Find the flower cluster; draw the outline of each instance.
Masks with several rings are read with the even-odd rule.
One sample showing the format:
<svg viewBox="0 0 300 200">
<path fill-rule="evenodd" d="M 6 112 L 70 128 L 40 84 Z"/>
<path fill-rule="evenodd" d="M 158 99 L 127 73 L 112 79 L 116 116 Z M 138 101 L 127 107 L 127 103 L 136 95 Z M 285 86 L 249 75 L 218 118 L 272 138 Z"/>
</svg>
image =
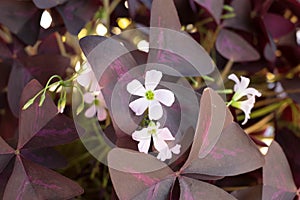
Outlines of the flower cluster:
<svg viewBox="0 0 300 200">
<path fill-rule="evenodd" d="M 83 67 L 82 71 L 77 78 L 77 81 L 80 85 L 84 87 L 86 91 L 84 95 L 83 96 L 84 102 L 91 105 L 90 106 L 85 112 L 85 116 L 88 118 L 95 117 L 93 116 L 97 115 L 98 120 L 101 121 L 105 120 L 107 117 L 106 105 L 102 94 L 101 89 L 95 76 L 91 68 L 87 62 Z"/>
<path fill-rule="evenodd" d="M 180 154 L 180 145 L 178 144 L 170 148 L 166 141 L 174 141 L 175 139 L 171 133 L 168 128 L 160 128 L 160 123 L 155 121 L 160 119 L 163 115 L 162 104 L 168 107 L 172 106 L 175 100 L 174 92 L 166 89 L 156 89 L 162 77 L 162 72 L 155 70 L 151 70 L 146 72 L 145 79 L 145 87 L 136 79 L 127 84 L 127 90 L 130 94 L 135 95 L 141 97 L 129 103 L 129 106 L 134 113 L 139 116 L 143 114 L 148 108 L 148 117 L 150 121 L 147 127 L 146 127 L 141 130 L 137 130 L 131 135 L 134 140 L 139 142 L 138 147 L 139 151 L 148 154 L 152 138 L 154 147 L 158 152 L 157 158 L 163 161 L 172 158 L 172 153 L 176 154 Z"/>
<path fill-rule="evenodd" d="M 250 118 L 251 109 L 254 107 L 255 100 L 255 96 L 260 97 L 261 95 L 262 94 L 255 89 L 250 87 L 248 88 L 251 79 L 241 76 L 241 82 L 235 74 L 232 74 L 228 76 L 228 80 L 229 79 L 235 82 L 234 88 L 233 88 L 235 93 L 232 98 L 233 99 L 229 102 L 228 106 L 230 105 L 234 107 L 242 110 L 245 114 L 245 118 L 242 124 L 244 125 Z M 240 100 L 244 97 L 246 97 L 246 100 Z"/>
</svg>

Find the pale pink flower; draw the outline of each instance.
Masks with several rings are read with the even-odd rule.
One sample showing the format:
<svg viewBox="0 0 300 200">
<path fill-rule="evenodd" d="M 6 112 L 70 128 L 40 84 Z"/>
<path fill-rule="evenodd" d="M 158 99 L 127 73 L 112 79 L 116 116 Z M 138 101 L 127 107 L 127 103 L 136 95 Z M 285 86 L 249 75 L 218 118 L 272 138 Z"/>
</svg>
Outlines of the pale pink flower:
<svg viewBox="0 0 300 200">
<path fill-rule="evenodd" d="M 162 108 L 161 103 L 169 107 L 174 103 L 175 99 L 174 93 L 169 90 L 165 89 L 159 89 L 155 90 L 160 81 L 162 77 L 162 73 L 156 70 L 146 71 L 145 80 L 145 87 L 136 79 L 127 84 L 127 90 L 130 94 L 140 96 L 141 98 L 135 100 L 128 105 L 134 111 L 137 116 L 141 115 L 145 112 L 148 107 L 149 110 L 149 116 L 150 120 L 158 120 L 163 116 L 163 112 Z"/>
</svg>

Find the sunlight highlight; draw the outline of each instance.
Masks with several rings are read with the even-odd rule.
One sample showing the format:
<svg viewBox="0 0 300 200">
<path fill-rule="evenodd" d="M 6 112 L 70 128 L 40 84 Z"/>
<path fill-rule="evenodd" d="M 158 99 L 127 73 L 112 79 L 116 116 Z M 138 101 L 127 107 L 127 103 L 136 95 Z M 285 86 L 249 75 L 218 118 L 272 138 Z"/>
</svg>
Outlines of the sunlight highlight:
<svg viewBox="0 0 300 200">
<path fill-rule="evenodd" d="M 45 29 L 47 29 L 51 26 L 52 22 L 52 18 L 50 14 L 47 10 L 44 10 L 44 12 L 42 14 L 40 22 L 40 26 L 44 28 Z"/>
<path fill-rule="evenodd" d="M 137 46 L 138 50 L 148 53 L 149 51 L 149 42 L 146 41 L 146 40 L 142 40 L 138 42 Z"/>
<path fill-rule="evenodd" d="M 96 33 L 101 36 L 105 36 L 106 35 L 108 31 L 106 27 L 101 23 L 97 25 L 96 29 Z"/>
</svg>

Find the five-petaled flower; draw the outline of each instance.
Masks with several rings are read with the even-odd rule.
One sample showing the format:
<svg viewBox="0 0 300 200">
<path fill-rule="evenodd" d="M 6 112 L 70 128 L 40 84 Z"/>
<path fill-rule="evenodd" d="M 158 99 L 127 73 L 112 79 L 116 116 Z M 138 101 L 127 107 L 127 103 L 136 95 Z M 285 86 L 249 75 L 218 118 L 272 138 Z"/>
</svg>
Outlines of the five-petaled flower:
<svg viewBox="0 0 300 200">
<path fill-rule="evenodd" d="M 166 155 L 169 153 L 167 152 L 165 153 L 164 151 L 170 151 L 168 145 L 166 141 L 171 141 L 175 140 L 168 128 L 163 128 L 159 129 L 160 124 L 159 123 L 159 122 L 155 123 L 151 121 L 148 126 L 148 127 L 138 131 L 135 131 L 132 135 L 133 140 L 138 141 L 138 150 L 141 152 L 148 154 L 151 142 L 151 138 L 153 139 L 153 143 L 154 147 L 157 151 L 161 153 L 162 152 L 161 156 L 161 160 L 171 159 L 170 155 Z M 178 147 L 175 151 L 176 154 L 178 149 Z"/>
<path fill-rule="evenodd" d="M 149 109 L 149 120 L 158 120 L 163 116 L 163 112 L 162 108 L 161 103 L 169 107 L 174 103 L 175 99 L 174 93 L 169 90 L 165 89 L 159 89 L 155 90 L 159 83 L 162 77 L 162 72 L 156 70 L 146 71 L 145 80 L 145 87 L 136 79 L 127 84 L 127 90 L 130 94 L 139 96 L 142 98 L 139 98 L 130 103 L 129 106 L 135 113 L 137 115 L 141 115 L 145 112 L 148 107 Z"/>
<path fill-rule="evenodd" d="M 262 93 L 258 92 L 255 88 L 248 88 L 251 79 L 241 76 L 241 82 L 235 74 L 232 74 L 228 76 L 228 79 L 232 80 L 235 82 L 234 89 L 235 94 L 233 95 L 232 99 L 229 103 L 228 106 L 230 105 L 234 107 L 242 110 L 245 114 L 245 118 L 242 124 L 244 125 L 250 118 L 251 109 L 254 107 L 255 100 L 255 96 L 260 97 Z M 247 99 L 242 101 L 240 101 L 243 97 L 247 97 Z"/>
<path fill-rule="evenodd" d="M 106 105 L 102 94 L 101 91 L 97 91 L 95 92 L 88 92 L 84 94 L 84 101 L 89 104 L 93 104 L 85 111 L 85 116 L 88 118 L 94 117 L 97 113 L 97 117 L 99 121 L 102 121 L 106 119 L 107 117 Z"/>
</svg>

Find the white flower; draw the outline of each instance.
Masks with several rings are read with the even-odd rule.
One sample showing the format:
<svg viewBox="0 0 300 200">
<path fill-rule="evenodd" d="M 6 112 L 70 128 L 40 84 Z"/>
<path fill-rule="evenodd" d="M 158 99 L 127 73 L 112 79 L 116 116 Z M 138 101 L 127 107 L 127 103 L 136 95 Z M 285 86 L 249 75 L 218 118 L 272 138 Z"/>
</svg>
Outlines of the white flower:
<svg viewBox="0 0 300 200">
<path fill-rule="evenodd" d="M 174 103 L 175 99 L 174 93 L 169 90 L 165 89 L 159 89 L 155 90 L 160 81 L 162 77 L 162 73 L 156 70 L 146 71 L 145 80 L 145 87 L 136 79 L 127 84 L 127 90 L 130 94 L 142 97 L 130 103 L 129 106 L 135 113 L 137 115 L 142 115 L 148 107 L 149 109 L 149 116 L 150 120 L 157 120 L 161 118 L 163 114 L 161 103 L 169 107 Z"/>
<path fill-rule="evenodd" d="M 159 123 L 155 124 L 154 122 L 150 122 L 147 128 L 143 128 L 143 129 L 139 131 L 135 131 L 132 135 L 133 140 L 138 141 L 138 147 L 139 151 L 147 154 L 149 150 L 151 142 L 151 138 L 153 139 L 153 143 L 155 148 L 159 152 L 168 148 L 168 144 L 164 141 L 169 140 L 175 140 L 168 128 L 165 128 L 159 129 L 160 124 Z"/>
<path fill-rule="evenodd" d="M 97 117 L 99 121 L 102 121 L 106 119 L 107 117 L 106 105 L 102 94 L 101 91 L 91 93 L 91 92 L 84 93 L 84 101 L 87 103 L 92 104 L 85 112 L 85 116 L 88 118 L 94 117 L 97 113 Z"/>
<path fill-rule="evenodd" d="M 100 87 L 91 67 L 88 62 L 83 65 L 82 73 L 81 71 L 77 78 L 77 82 L 86 89 L 90 91 L 96 91 L 100 90 Z"/>
<path fill-rule="evenodd" d="M 245 114 L 245 118 L 242 124 L 244 125 L 250 118 L 251 109 L 254 107 L 255 100 L 255 96 L 261 97 L 261 93 L 259 92 L 254 88 L 248 88 L 250 81 L 250 79 L 245 77 L 241 76 L 241 82 L 235 74 L 232 74 L 227 77 L 232 80 L 236 83 L 234 86 L 234 91 L 235 93 L 230 103 L 228 104 L 230 105 L 237 108 L 242 110 Z M 245 96 L 247 99 L 242 101 L 238 101 Z"/>
<path fill-rule="evenodd" d="M 177 144 L 174 147 L 170 148 L 168 147 L 162 150 L 158 153 L 157 158 L 158 159 L 162 161 L 164 161 L 168 159 L 171 159 L 172 157 L 172 153 L 177 154 L 181 153 L 180 152 L 181 145 Z"/>
</svg>

